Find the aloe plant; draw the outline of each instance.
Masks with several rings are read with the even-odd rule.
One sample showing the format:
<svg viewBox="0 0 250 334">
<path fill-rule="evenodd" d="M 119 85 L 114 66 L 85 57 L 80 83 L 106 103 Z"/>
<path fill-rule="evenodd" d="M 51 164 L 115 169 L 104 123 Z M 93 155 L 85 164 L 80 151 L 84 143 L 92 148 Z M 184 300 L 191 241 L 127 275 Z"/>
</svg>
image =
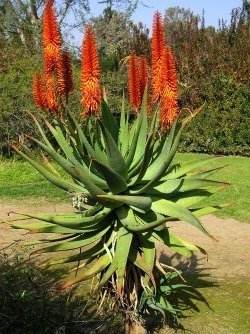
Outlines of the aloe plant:
<svg viewBox="0 0 250 334">
<path fill-rule="evenodd" d="M 169 297 L 179 289 L 187 289 L 186 284 L 176 284 L 176 280 L 180 275 L 176 269 L 160 262 L 156 255 L 156 244 L 162 243 L 173 251 L 188 258 L 195 250 L 200 252 L 201 248 L 179 237 L 169 229 L 168 222 L 184 221 L 211 237 L 200 221 L 199 217 L 213 212 L 223 206 L 204 206 L 199 202 L 228 185 L 209 179 L 216 170 L 207 167 L 204 171 L 203 165 L 210 163 L 211 159 L 187 162 L 180 164 L 174 160 L 182 133 L 186 126 L 200 110 L 190 112 L 180 111 L 170 127 L 166 127 L 162 115 L 163 96 L 158 91 L 150 116 L 148 112 L 148 95 L 147 82 L 144 87 L 140 103 L 136 102 L 139 93 L 135 96 L 136 118 L 131 124 L 129 112 L 122 103 L 119 122 L 113 115 L 105 98 L 101 100 L 100 113 L 96 111 L 96 102 L 100 98 L 98 82 L 98 66 L 92 62 L 92 78 L 89 85 L 86 65 L 83 69 L 82 80 L 84 84 L 82 103 L 85 109 L 85 119 L 81 120 L 66 106 L 69 92 L 60 80 L 60 66 L 56 63 L 60 57 L 60 43 L 54 43 L 51 47 L 47 47 L 45 38 L 45 76 L 46 82 L 43 86 L 41 77 L 36 77 L 36 84 L 41 88 L 36 91 L 35 100 L 40 107 L 55 112 L 55 119 L 50 123 L 45 119 L 46 132 L 37 116 L 32 117 L 41 135 L 41 139 L 29 137 L 64 173 L 59 174 L 51 164 L 47 164 L 33 155 L 24 144 L 21 148 L 14 145 L 14 149 L 46 178 L 56 186 L 71 194 L 74 202 L 75 209 L 73 213 L 22 214 L 24 221 L 11 222 L 13 228 L 21 228 L 37 233 L 57 233 L 59 237 L 33 241 L 34 245 L 44 245 L 32 253 L 44 253 L 61 252 L 59 255 L 42 263 L 43 267 L 68 263 L 75 264 L 76 275 L 60 283 L 60 288 L 64 289 L 82 281 L 95 278 L 101 296 L 112 295 L 117 305 L 125 311 L 128 326 L 126 332 L 137 333 L 133 323 L 139 322 L 144 312 L 169 313 L 176 317 L 179 313 L 171 303 Z M 51 73 L 61 86 L 57 99 L 53 100 L 48 79 Z M 53 1 L 47 1 L 47 10 L 53 11 Z M 89 40 L 83 47 L 86 60 L 87 45 L 92 45 Z M 175 88 L 170 85 L 171 91 L 167 98 L 174 96 Z M 92 33 L 89 27 L 87 39 Z M 172 111 L 175 105 L 172 99 Z M 46 10 L 44 21 L 46 27 Z M 65 94 L 59 94 L 64 89 Z M 89 94 L 89 100 L 85 97 Z"/>
</svg>

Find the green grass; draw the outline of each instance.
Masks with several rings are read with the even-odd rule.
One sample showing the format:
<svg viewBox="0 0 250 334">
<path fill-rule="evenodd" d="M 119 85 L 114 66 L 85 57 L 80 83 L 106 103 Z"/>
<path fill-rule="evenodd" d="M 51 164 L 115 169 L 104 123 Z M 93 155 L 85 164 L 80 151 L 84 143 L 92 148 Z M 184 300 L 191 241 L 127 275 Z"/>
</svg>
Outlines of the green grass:
<svg viewBox="0 0 250 334">
<path fill-rule="evenodd" d="M 180 320 L 181 325 L 185 330 L 176 328 L 176 330 L 167 328 L 163 328 L 153 333 L 156 334 L 182 334 L 186 333 L 201 334 L 245 334 L 250 332 L 249 311 L 249 278 L 237 278 L 233 277 L 223 281 L 219 282 L 218 286 L 198 289 L 206 300 L 207 304 L 199 301 L 194 303 L 198 310 L 195 311 L 191 309 L 185 312 L 185 317 Z"/>
<path fill-rule="evenodd" d="M 222 217 L 231 217 L 241 221 L 250 222 L 249 202 L 250 190 L 250 159 L 246 157 L 234 156 L 221 156 L 205 166 L 214 168 L 222 166 L 226 166 L 211 177 L 215 180 L 231 183 L 230 187 L 226 188 L 211 196 L 208 200 L 203 202 L 207 204 L 230 203 L 230 206 L 216 213 L 217 216 Z M 198 160 L 199 158 L 210 157 L 204 154 L 184 153 L 177 155 L 176 160 L 181 162 L 191 160 Z"/>
<path fill-rule="evenodd" d="M 229 278 L 216 287 L 200 289 L 199 290 L 207 300 L 209 307 L 207 307 L 204 303 L 198 302 L 197 305 L 200 311 L 195 314 L 190 311 L 186 313 L 187 318 L 181 321 L 187 332 L 198 334 L 206 333 L 207 334 L 244 334 L 250 332 L 249 313 L 248 314 L 249 304 L 249 278 L 238 277 L 240 278 Z"/>
<path fill-rule="evenodd" d="M 0 202 L 23 203 L 29 202 L 31 204 L 38 204 L 41 202 L 49 202 L 58 203 L 65 202 L 70 200 L 69 195 L 47 182 L 29 163 L 18 160 L 14 160 L 8 161 L 0 161 Z M 225 189 L 215 194 L 205 202 L 206 204 L 231 203 L 231 205 L 216 214 L 220 217 L 231 217 L 241 221 L 250 221 L 250 215 L 248 207 L 250 188 L 250 158 L 234 156 L 224 156 L 218 158 L 207 165 L 209 167 L 213 167 L 226 166 L 212 177 L 213 179 L 231 183 L 231 187 Z M 176 158 L 177 161 L 197 160 L 206 156 L 202 154 L 184 153 L 179 153 Z"/>
<path fill-rule="evenodd" d="M 24 204 L 27 202 L 36 204 L 48 202 L 57 203 L 66 202 L 71 199 L 67 193 L 51 184 L 28 163 L 22 160 L 5 160 L 0 162 L 0 201 L 2 202 L 15 204 L 20 203 Z"/>
</svg>

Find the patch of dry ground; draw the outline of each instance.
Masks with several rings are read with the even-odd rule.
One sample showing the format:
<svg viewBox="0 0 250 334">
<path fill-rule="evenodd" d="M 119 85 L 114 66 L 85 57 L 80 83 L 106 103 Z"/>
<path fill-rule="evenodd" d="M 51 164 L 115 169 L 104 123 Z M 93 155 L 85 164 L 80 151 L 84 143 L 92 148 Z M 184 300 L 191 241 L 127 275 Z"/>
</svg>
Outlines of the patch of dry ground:
<svg viewBox="0 0 250 334">
<path fill-rule="evenodd" d="M 220 219 L 212 215 L 208 215 L 202 219 L 203 224 L 213 237 L 217 238 L 217 242 L 207 237 L 201 232 L 189 224 L 180 222 L 170 224 L 171 229 L 176 232 L 180 236 L 200 246 L 206 250 L 208 254 L 208 261 L 203 254 L 194 260 L 199 262 L 199 267 L 203 266 L 210 269 L 213 277 L 250 276 L 250 250 L 249 246 L 250 234 L 250 224 L 246 223 L 241 223 L 233 219 Z M 0 249 L 7 253 L 12 252 L 14 248 L 18 247 L 19 241 L 33 240 L 34 235 L 28 233 L 24 230 L 12 229 L 4 223 L 0 222 Z M 0 221 L 9 220 L 8 213 L 12 211 L 19 212 L 64 212 L 72 210 L 71 205 L 49 205 L 31 208 L 24 205 L 10 205 L 0 204 Z M 160 248 L 159 252 L 165 253 L 165 249 Z"/>
</svg>

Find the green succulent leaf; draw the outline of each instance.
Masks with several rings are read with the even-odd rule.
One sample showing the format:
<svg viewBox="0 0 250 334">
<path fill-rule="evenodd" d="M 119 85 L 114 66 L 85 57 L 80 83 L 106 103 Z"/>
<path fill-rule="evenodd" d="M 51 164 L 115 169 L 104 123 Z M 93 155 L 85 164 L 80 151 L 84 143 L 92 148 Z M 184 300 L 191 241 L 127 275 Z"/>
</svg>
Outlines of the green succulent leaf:
<svg viewBox="0 0 250 334">
<path fill-rule="evenodd" d="M 180 178 L 178 179 L 174 179 L 168 180 L 164 182 L 160 182 L 151 189 L 150 188 L 147 192 L 148 194 L 153 195 L 164 198 L 166 194 L 182 192 L 190 191 L 191 190 L 193 191 L 197 189 L 203 189 L 213 187 L 220 185 L 224 185 L 224 183 L 216 181 L 209 180 L 203 179 L 198 179 L 194 178 L 188 179 L 184 178 Z M 131 191 L 131 194 L 133 194 L 133 191 Z"/>
<path fill-rule="evenodd" d="M 39 220 L 61 226 L 73 229 L 85 230 L 91 228 L 89 229 L 93 229 L 97 226 L 101 226 L 103 224 L 99 223 L 108 216 L 111 211 L 111 209 L 104 208 L 94 215 L 88 216 L 81 215 L 80 213 L 74 216 L 75 217 L 69 216 L 70 217 L 54 214 L 50 214 L 52 215 L 46 214 L 47 215 L 41 214 L 25 214 L 21 213 L 21 215 Z"/>
<path fill-rule="evenodd" d="M 106 101 L 102 100 L 101 106 L 102 114 L 102 122 L 104 126 L 111 135 L 113 139 L 116 144 L 118 143 L 119 130 L 116 119 L 114 117 Z"/>
<path fill-rule="evenodd" d="M 134 235 L 127 230 L 121 225 L 118 232 L 117 238 L 116 251 L 115 256 L 117 260 L 118 267 L 117 268 L 117 290 L 118 294 L 121 294 L 123 286 L 123 281 L 127 265 L 128 258 L 132 241 Z"/>
<path fill-rule="evenodd" d="M 170 179 L 174 179 L 182 177 L 186 175 L 192 171 L 205 165 L 213 161 L 217 158 L 204 158 L 206 159 L 185 162 L 183 163 L 176 163 L 172 166 L 169 169 L 166 173 L 161 179 L 161 181 L 165 181 Z"/>
<path fill-rule="evenodd" d="M 77 177 L 79 180 L 93 197 L 95 197 L 98 195 L 105 194 L 105 192 L 94 183 L 89 176 L 89 174 L 74 166 L 71 167 L 71 168 L 77 176 Z"/>
<path fill-rule="evenodd" d="M 119 146 L 120 146 L 123 157 L 125 157 L 128 149 L 129 143 L 129 139 L 128 135 L 129 131 L 129 112 L 126 113 L 125 110 L 125 97 L 123 93 L 122 105 L 121 108 L 120 122 L 119 141 Z"/>
<path fill-rule="evenodd" d="M 189 242 L 182 239 L 173 233 L 170 229 L 165 227 L 163 230 L 154 232 L 154 237 L 155 235 L 156 239 L 162 242 L 168 247 L 172 249 L 181 255 L 187 258 L 191 257 L 192 253 L 192 252 L 201 250 L 197 246 Z"/>
<path fill-rule="evenodd" d="M 138 232 L 145 232 L 150 230 L 154 228 L 155 229 L 162 225 L 167 221 L 170 219 L 162 216 L 161 215 L 151 211 L 147 212 L 147 215 L 136 212 L 136 215 L 135 213 L 132 209 L 128 207 L 123 206 L 115 210 L 119 219 L 124 226 L 131 231 Z"/>
<path fill-rule="evenodd" d="M 104 138 L 106 154 L 107 156 L 109 167 L 119 174 L 126 180 L 127 180 L 128 176 L 128 170 L 126 166 L 126 164 L 122 155 L 116 143 L 113 139 L 111 135 L 102 123 L 100 122 L 99 124 Z"/>
<path fill-rule="evenodd" d="M 102 154 L 97 154 L 96 152 L 91 145 L 88 140 L 75 117 L 73 113 L 68 109 L 67 112 L 68 122 L 69 120 L 68 129 L 74 139 L 75 137 L 76 142 L 78 143 L 77 148 L 80 149 L 83 155 L 85 154 L 83 148 L 85 148 L 91 158 L 103 162 L 104 164 L 106 160 L 104 158 Z"/>
<path fill-rule="evenodd" d="M 143 196 L 139 196 L 119 195 L 111 195 L 107 194 L 105 195 L 97 195 L 97 200 L 101 203 L 102 203 L 106 205 L 116 206 L 120 206 L 124 204 L 130 206 L 135 210 L 140 212 L 145 213 L 149 211 L 151 207 L 152 201 L 150 197 Z"/>
<path fill-rule="evenodd" d="M 39 172 L 49 181 L 58 187 L 68 192 L 72 192 L 77 191 L 77 192 L 82 191 L 84 192 L 85 188 L 82 186 L 67 181 L 60 177 L 56 174 L 52 172 L 40 162 L 35 161 L 30 155 L 27 151 L 27 154 L 26 154 L 16 148 L 14 148 L 18 154 L 24 158 L 26 160 Z"/>
<path fill-rule="evenodd" d="M 127 165 L 131 167 L 132 168 L 136 165 L 143 159 L 147 142 L 148 130 L 147 109 L 147 89 L 145 89 L 142 102 L 141 111 L 139 116 L 138 121 L 141 124 L 138 124 L 138 136 L 136 133 L 135 138 L 131 147 L 131 155 L 128 155 L 128 159 L 126 161 Z M 135 144 L 135 148 L 134 150 L 134 146 Z"/>
<path fill-rule="evenodd" d="M 148 138 L 146 145 L 145 150 L 143 157 L 139 160 L 135 166 L 137 168 L 132 169 L 130 175 L 135 174 L 139 169 L 139 172 L 130 183 L 130 186 L 139 182 L 140 182 L 146 172 L 150 162 L 152 158 L 153 148 L 153 135 L 150 135 Z"/>
<path fill-rule="evenodd" d="M 31 137 L 31 139 L 35 142 L 46 152 L 52 157 L 52 159 L 58 163 L 60 167 L 61 167 L 69 174 L 75 179 L 81 182 L 82 182 L 82 177 L 79 176 L 79 172 L 77 174 L 75 170 L 76 169 L 82 174 L 88 175 L 88 181 L 93 183 L 94 182 L 102 187 L 103 187 L 107 186 L 105 182 L 101 180 L 101 181 L 97 180 L 95 176 L 93 175 L 89 169 L 85 169 L 84 167 L 80 169 L 76 167 L 70 162 L 65 158 L 62 156 L 51 147 L 48 146 L 36 139 Z"/>
<path fill-rule="evenodd" d="M 110 228 L 109 224 L 108 226 L 100 227 L 99 231 L 84 233 L 78 236 L 73 240 L 62 243 L 61 243 L 44 248 L 39 249 L 33 252 L 33 254 L 54 252 L 70 250 L 80 248 L 94 243 L 101 239 L 101 238 Z"/>
<path fill-rule="evenodd" d="M 77 262 L 91 258 L 93 258 L 103 253 L 105 253 L 104 242 L 100 241 L 90 248 L 85 250 L 81 250 L 78 254 L 56 259 L 44 261 L 40 266 L 40 267 L 44 267 L 66 263 L 70 263 Z M 105 243 L 107 247 L 108 246 L 110 245 L 112 237 L 111 236 L 109 240 Z"/>
<path fill-rule="evenodd" d="M 45 222 L 35 222 L 29 223 L 19 222 L 21 223 L 17 223 L 11 224 L 11 227 L 19 229 L 23 229 L 34 232 L 35 233 L 52 233 L 69 234 L 73 234 L 82 233 L 82 230 L 73 229 L 71 228 L 61 227 L 61 226 Z"/>
<path fill-rule="evenodd" d="M 60 285 L 60 289 L 65 289 L 76 283 L 86 280 L 90 279 L 98 274 L 108 266 L 111 260 L 108 254 L 105 254 L 99 258 L 96 262 L 88 267 L 89 268 L 84 268 L 80 274 L 73 278 Z"/>
<path fill-rule="evenodd" d="M 168 198 L 168 200 L 170 200 L 175 203 L 186 208 L 187 208 L 191 207 L 208 197 L 224 188 L 229 186 L 229 184 L 223 183 L 221 185 L 207 189 L 196 189 L 188 191 L 182 193 L 170 194 Z"/>
<path fill-rule="evenodd" d="M 129 253 L 133 235 L 121 225 L 118 230 L 115 250 L 115 254 L 109 267 L 105 273 L 104 274 L 100 282 L 100 286 L 103 286 L 108 280 L 115 271 L 117 271 L 117 277 L 116 281 L 117 294 L 121 294 L 123 286 L 123 280 L 126 268 Z"/>
<path fill-rule="evenodd" d="M 227 207 L 230 206 L 230 203 L 226 203 L 224 204 L 212 206 L 208 206 L 194 209 L 191 209 L 192 213 L 197 217 L 199 217 L 210 214 L 216 211 Z"/>
<path fill-rule="evenodd" d="M 191 211 L 190 211 L 184 207 L 176 203 L 163 199 L 152 198 L 152 210 L 169 217 L 172 217 L 178 219 L 183 220 L 199 229 L 204 233 L 210 237 L 212 236 L 206 231 L 206 230 L 198 219 L 193 215 Z"/>
<path fill-rule="evenodd" d="M 150 279 L 153 285 L 155 286 L 155 279 L 152 271 L 149 265 L 146 263 L 145 258 L 144 256 L 140 254 L 140 253 L 137 249 L 136 245 L 132 243 L 130 250 L 129 257 L 130 261 L 133 263 L 147 275 Z"/>
<path fill-rule="evenodd" d="M 156 254 L 156 247 L 150 232 L 150 233 L 145 234 L 139 233 L 136 234 L 140 242 L 142 249 L 142 251 L 144 255 L 145 261 L 147 265 L 151 271 L 152 273 L 155 264 Z M 144 277 L 144 286 L 148 286 L 149 282 L 149 276 L 145 276 L 147 277 Z"/>
<path fill-rule="evenodd" d="M 106 165 L 94 160 L 93 161 L 93 162 L 102 174 L 105 179 L 110 191 L 114 194 L 118 194 L 125 191 L 128 187 L 126 182 L 122 176 L 112 169 Z"/>
</svg>

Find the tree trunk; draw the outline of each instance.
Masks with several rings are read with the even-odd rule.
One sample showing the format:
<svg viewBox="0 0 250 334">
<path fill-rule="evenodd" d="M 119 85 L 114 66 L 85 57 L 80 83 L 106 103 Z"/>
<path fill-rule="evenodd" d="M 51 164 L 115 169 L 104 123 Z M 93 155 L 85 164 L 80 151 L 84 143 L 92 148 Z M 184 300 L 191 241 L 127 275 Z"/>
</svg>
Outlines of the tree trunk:
<svg viewBox="0 0 250 334">
<path fill-rule="evenodd" d="M 125 326 L 125 334 L 147 334 L 147 330 L 146 329 L 143 325 L 143 324 L 133 321 L 126 321 Z"/>
</svg>

